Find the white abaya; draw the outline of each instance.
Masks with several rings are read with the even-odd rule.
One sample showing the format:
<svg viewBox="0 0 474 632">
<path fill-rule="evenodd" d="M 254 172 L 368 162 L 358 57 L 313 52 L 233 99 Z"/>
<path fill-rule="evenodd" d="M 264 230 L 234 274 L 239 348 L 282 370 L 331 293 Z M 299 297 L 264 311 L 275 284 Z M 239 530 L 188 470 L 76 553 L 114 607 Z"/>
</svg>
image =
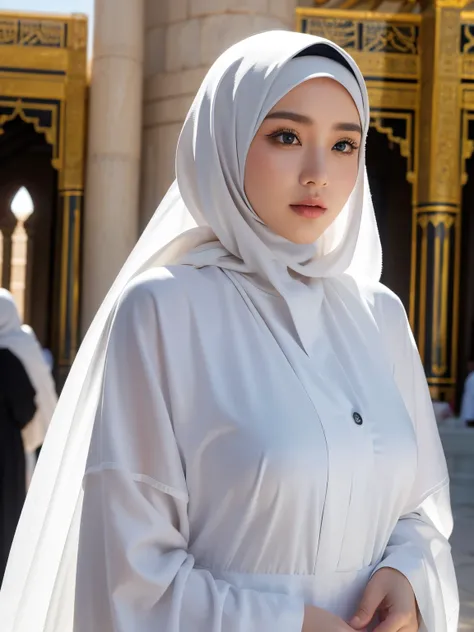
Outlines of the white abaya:
<svg viewBox="0 0 474 632">
<path fill-rule="evenodd" d="M 369 578 L 376 569 L 388 565 L 404 573 L 414 587 L 425 631 L 454 630 L 457 602 L 448 538 L 451 528 L 446 469 L 423 372 L 401 302 L 379 283 L 362 290 L 361 298 L 370 308 L 366 318 L 378 338 L 379 358 L 374 358 L 358 342 L 351 316 L 350 281 L 345 277 L 324 281 L 324 298 L 311 353 L 307 356 L 291 332 L 281 297 L 249 282 L 248 277 L 211 267 L 201 269 L 179 266 L 152 270 L 138 278 L 124 296 L 114 318 L 108 346 L 101 405 L 96 421 L 85 479 L 77 582 L 75 632 L 157 632 L 301 632 L 304 603 L 317 605 L 348 619 L 353 615 Z M 385 366 L 402 397 L 401 405 L 385 406 L 384 392 L 377 389 L 377 372 Z M 371 399 L 367 399 L 361 381 L 371 374 L 375 377 Z M 432 489 L 424 488 L 428 476 Z"/>
</svg>

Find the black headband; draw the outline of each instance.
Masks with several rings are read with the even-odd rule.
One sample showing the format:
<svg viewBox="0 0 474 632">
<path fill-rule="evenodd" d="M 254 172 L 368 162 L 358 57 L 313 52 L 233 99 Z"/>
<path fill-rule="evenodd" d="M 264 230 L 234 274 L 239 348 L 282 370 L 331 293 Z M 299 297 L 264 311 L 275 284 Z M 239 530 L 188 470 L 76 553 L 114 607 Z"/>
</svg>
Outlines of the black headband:
<svg viewBox="0 0 474 632">
<path fill-rule="evenodd" d="M 341 53 L 331 46 L 323 43 L 316 43 L 306 48 L 296 55 L 295 58 L 307 56 L 316 56 L 328 58 L 338 63 L 350 71 L 353 76 L 357 79 L 353 69 L 347 61 L 341 54 Z"/>
</svg>

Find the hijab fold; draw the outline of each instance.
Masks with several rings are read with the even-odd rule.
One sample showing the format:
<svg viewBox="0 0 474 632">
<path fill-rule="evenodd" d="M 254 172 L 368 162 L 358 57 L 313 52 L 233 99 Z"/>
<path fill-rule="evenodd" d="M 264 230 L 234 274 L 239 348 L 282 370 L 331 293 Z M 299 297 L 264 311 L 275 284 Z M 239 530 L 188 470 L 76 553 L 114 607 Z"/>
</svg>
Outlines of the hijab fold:
<svg viewBox="0 0 474 632">
<path fill-rule="evenodd" d="M 323 280 L 342 275 L 378 280 L 381 272 L 381 249 L 365 169 L 365 140 L 369 123 L 369 106 L 364 80 L 354 61 L 345 51 L 325 39 L 301 33 L 274 31 L 253 36 L 228 49 L 212 66 L 196 96 L 179 137 L 176 159 L 176 178 L 110 290 L 84 340 L 64 388 L 34 476 L 11 553 L 0 598 L 1 632 L 71 632 L 73 615 L 75 573 L 82 502 L 82 481 L 103 378 L 108 337 L 116 305 L 125 287 L 142 272 L 154 267 L 180 263 L 199 267 L 212 265 L 257 278 L 283 297 L 303 348 L 310 354 L 321 302 L 326 299 Z M 359 111 L 363 131 L 357 183 L 343 211 L 316 244 L 301 247 L 274 234 L 254 213 L 244 193 L 243 181 L 246 156 L 253 137 L 266 114 L 289 90 L 312 77 L 332 77 L 349 91 Z"/>
</svg>

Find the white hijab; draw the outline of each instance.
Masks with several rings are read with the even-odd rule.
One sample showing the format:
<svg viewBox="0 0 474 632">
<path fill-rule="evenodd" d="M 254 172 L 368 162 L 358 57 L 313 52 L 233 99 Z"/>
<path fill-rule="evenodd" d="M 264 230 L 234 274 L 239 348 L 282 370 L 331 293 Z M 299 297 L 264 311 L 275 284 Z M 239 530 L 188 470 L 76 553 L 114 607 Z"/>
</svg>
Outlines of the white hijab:
<svg viewBox="0 0 474 632">
<path fill-rule="evenodd" d="M 177 177 L 123 268 L 100 309 L 82 345 L 65 386 L 44 445 L 15 538 L 0 597 L 0 617 L 3 632 L 71 632 L 72 626 L 77 551 L 82 502 L 82 482 L 103 375 L 105 352 L 115 306 L 126 285 L 140 273 L 152 267 L 180 263 L 198 266 L 211 265 L 254 274 L 273 286 L 285 299 L 304 349 L 309 350 L 322 292 L 321 279 L 350 272 L 356 279 L 368 277 L 378 281 L 381 271 L 381 249 L 365 171 L 364 144 L 369 122 L 369 107 L 364 80 L 354 61 L 342 49 L 322 38 L 292 32 L 278 31 L 253 36 L 230 48 L 216 61 L 205 78 L 186 119 L 178 144 L 176 165 Z M 364 137 L 360 153 L 359 175 L 353 193 L 338 219 L 313 246 L 298 246 L 272 233 L 253 213 L 243 191 L 245 158 L 252 138 L 268 111 L 293 87 L 312 77 L 330 76 L 347 88 L 358 108 Z M 314 55 L 292 59 L 303 51 Z"/>
<path fill-rule="evenodd" d="M 6 289 L 0 289 L 0 348 L 9 349 L 22 363 L 36 393 L 35 399 L 37 408 L 34 418 L 22 431 L 23 441 L 26 452 L 32 452 L 43 443 L 49 425 L 57 403 L 57 398 L 54 383 L 49 368 L 44 359 L 41 348 L 31 328 L 22 324 L 12 295 Z"/>
</svg>

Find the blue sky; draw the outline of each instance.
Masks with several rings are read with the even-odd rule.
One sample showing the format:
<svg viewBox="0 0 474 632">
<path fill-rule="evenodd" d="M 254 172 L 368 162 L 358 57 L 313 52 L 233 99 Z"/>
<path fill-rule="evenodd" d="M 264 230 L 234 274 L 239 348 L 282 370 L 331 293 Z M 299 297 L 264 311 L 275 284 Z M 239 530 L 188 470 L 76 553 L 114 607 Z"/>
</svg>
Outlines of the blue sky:
<svg viewBox="0 0 474 632">
<path fill-rule="evenodd" d="M 0 10 L 19 11 L 47 12 L 58 13 L 84 13 L 88 15 L 89 19 L 89 51 L 91 50 L 93 19 L 93 14 L 94 0 L 0 0 Z"/>
</svg>

